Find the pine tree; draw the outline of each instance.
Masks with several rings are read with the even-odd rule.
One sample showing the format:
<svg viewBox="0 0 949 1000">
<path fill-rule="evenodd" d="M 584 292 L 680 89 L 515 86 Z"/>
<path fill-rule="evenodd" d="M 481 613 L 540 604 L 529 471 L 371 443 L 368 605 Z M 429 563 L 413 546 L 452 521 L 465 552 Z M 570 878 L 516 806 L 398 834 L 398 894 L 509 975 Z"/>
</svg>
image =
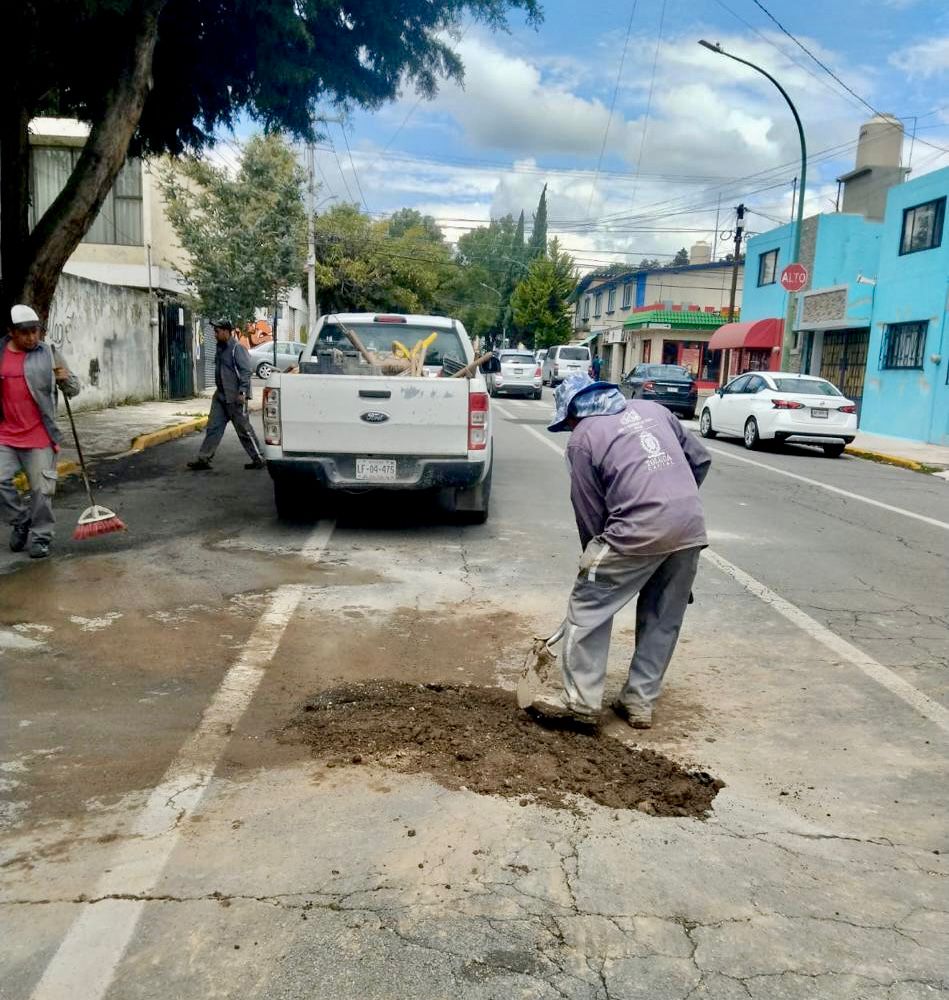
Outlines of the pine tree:
<svg viewBox="0 0 949 1000">
<path fill-rule="evenodd" d="M 533 228 L 528 247 L 528 257 L 530 261 L 546 256 L 548 223 L 547 212 L 547 185 L 545 184 L 540 197 L 537 210 L 533 217 Z"/>
</svg>

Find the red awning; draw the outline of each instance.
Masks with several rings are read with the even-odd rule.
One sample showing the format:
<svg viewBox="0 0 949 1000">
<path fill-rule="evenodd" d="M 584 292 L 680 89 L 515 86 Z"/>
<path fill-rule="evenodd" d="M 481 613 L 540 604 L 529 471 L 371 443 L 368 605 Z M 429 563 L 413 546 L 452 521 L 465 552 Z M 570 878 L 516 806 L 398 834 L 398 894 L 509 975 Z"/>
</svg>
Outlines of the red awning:
<svg viewBox="0 0 949 1000">
<path fill-rule="evenodd" d="M 784 322 L 781 318 L 767 318 L 763 320 L 724 324 L 712 336 L 708 344 L 708 350 L 735 349 L 769 349 L 781 345 Z"/>
</svg>

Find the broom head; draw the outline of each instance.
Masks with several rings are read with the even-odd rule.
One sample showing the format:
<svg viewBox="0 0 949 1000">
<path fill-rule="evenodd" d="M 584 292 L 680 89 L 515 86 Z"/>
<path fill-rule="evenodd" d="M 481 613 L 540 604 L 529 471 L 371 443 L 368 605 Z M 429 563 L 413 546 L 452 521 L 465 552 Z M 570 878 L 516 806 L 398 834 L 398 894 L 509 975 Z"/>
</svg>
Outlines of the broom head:
<svg viewBox="0 0 949 1000">
<path fill-rule="evenodd" d="M 93 505 L 82 512 L 72 536 L 74 540 L 83 540 L 102 535 L 127 530 L 126 525 L 113 511 L 103 506 Z"/>
</svg>

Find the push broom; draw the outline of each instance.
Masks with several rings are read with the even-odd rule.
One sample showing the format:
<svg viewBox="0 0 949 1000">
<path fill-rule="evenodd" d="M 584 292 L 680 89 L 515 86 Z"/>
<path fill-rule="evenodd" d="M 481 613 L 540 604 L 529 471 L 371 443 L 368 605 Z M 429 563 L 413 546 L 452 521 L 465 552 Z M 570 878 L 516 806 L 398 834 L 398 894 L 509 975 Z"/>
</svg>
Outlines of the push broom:
<svg viewBox="0 0 949 1000">
<path fill-rule="evenodd" d="M 101 535 L 127 530 L 126 525 L 113 511 L 96 503 L 91 486 L 68 397 L 63 394 L 65 405 L 77 451 L 82 477 L 90 506 L 82 512 L 72 536 L 74 540 L 84 540 Z"/>
</svg>

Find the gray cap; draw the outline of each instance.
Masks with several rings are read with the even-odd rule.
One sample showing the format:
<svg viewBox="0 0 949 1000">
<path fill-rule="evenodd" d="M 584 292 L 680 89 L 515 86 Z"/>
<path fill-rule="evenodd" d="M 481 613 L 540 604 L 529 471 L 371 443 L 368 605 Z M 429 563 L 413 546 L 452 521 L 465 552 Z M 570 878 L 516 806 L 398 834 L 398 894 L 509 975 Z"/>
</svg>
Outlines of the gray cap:
<svg viewBox="0 0 949 1000">
<path fill-rule="evenodd" d="M 21 304 L 17 304 L 12 307 L 11 312 L 11 322 L 13 326 L 17 328 L 28 329 L 41 326 L 40 320 L 37 314 L 31 307 Z"/>
</svg>

